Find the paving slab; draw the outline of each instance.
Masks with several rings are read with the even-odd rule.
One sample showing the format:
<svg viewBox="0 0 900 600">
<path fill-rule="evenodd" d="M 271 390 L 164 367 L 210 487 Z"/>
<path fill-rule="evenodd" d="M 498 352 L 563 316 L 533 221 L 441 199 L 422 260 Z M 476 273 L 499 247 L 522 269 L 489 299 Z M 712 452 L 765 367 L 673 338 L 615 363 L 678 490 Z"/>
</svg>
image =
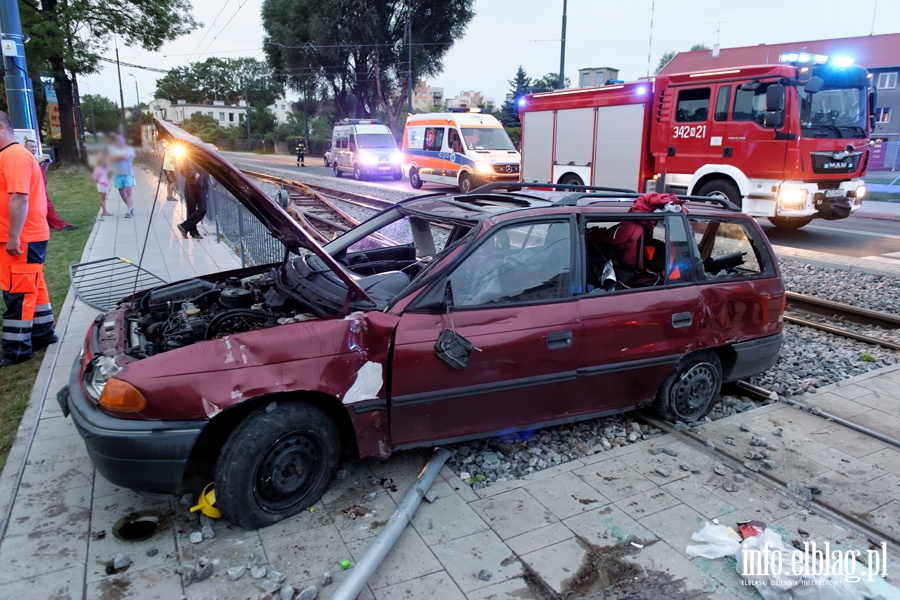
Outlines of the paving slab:
<svg viewBox="0 0 900 600">
<path fill-rule="evenodd" d="M 478 513 L 497 535 L 504 539 L 514 537 L 559 520 L 553 513 L 542 505 L 523 489 L 517 489 L 472 503 L 472 508 Z"/>
<path fill-rule="evenodd" d="M 524 571 L 520 560 L 503 542 L 497 534 L 491 531 L 485 531 L 432 546 L 432 551 L 460 589 L 466 593 L 483 588 L 496 583 L 522 575 Z M 478 578 L 478 574 L 483 570 L 491 571 L 491 578 L 488 582 Z"/>
</svg>

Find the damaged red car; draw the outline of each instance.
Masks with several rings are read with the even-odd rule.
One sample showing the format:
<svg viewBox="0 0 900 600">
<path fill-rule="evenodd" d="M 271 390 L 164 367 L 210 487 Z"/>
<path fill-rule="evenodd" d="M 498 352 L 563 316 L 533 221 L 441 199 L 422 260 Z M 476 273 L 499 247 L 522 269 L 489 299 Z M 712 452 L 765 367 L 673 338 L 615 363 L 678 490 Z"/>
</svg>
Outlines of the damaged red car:
<svg viewBox="0 0 900 600">
<path fill-rule="evenodd" d="M 569 186 L 503 191 L 489 186 L 468 194 L 431 194 L 402 201 L 322 247 L 256 185 L 199 140 L 166 122 L 156 123 L 161 136 L 184 144 L 193 158 L 254 214 L 285 247 L 284 261 L 167 284 L 129 296 L 93 322 L 68 384 L 58 396 L 65 415 L 71 415 L 100 474 L 115 484 L 151 492 L 180 493 L 213 479 L 220 509 L 226 517 L 248 529 L 267 525 L 307 508 L 319 499 L 343 459 L 387 459 L 393 451 L 502 434 L 649 407 L 664 418 L 691 422 L 709 413 L 723 383 L 763 372 L 774 364 L 782 342 L 784 288 L 772 250 L 756 222 L 719 199 L 699 201 Z"/>
</svg>

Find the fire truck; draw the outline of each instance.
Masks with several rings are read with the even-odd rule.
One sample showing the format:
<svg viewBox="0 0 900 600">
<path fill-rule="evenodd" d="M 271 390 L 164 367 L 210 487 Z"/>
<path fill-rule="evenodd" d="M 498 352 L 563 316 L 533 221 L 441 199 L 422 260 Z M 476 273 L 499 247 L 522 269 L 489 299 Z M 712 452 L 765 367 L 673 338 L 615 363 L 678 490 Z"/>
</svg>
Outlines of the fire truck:
<svg viewBox="0 0 900 600">
<path fill-rule="evenodd" d="M 752 216 L 766 217 L 779 228 L 800 228 L 815 218 L 842 219 L 860 208 L 865 189 L 863 180 L 869 155 L 869 136 L 874 126 L 875 98 L 870 74 L 848 58 L 789 52 L 773 64 L 657 76 L 653 81 L 613 82 L 599 87 L 556 91 L 525 96 L 518 102 L 522 124 L 521 181 L 616 187 L 726 198 Z"/>
</svg>

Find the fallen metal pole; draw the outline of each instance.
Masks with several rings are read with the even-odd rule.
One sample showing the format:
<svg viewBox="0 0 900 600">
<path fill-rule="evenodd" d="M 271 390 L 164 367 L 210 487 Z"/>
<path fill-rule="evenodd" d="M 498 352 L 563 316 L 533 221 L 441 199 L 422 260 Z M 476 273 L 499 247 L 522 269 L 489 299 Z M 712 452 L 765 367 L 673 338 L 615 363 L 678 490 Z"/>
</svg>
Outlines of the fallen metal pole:
<svg viewBox="0 0 900 600">
<path fill-rule="evenodd" d="M 417 480 L 390 518 L 386 525 L 331 598 L 335 600 L 355 600 L 373 573 L 389 553 L 434 481 L 437 475 L 451 454 L 447 449 L 438 448 L 432 458 L 420 473 Z"/>
</svg>

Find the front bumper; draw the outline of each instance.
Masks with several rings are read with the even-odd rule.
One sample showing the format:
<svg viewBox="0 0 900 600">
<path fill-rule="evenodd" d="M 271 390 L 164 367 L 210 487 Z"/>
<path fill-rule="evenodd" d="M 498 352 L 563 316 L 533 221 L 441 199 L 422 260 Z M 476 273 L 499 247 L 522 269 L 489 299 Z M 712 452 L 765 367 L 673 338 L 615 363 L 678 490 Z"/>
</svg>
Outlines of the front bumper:
<svg viewBox="0 0 900 600">
<path fill-rule="evenodd" d="M 519 182 L 519 173 L 477 173 L 473 172 L 472 175 L 476 187 L 490 183 L 497 182 Z"/>
<path fill-rule="evenodd" d="M 146 421 L 119 419 L 110 416 L 95 408 L 82 391 L 80 363 L 76 360 L 71 372 L 69 382 L 56 396 L 64 415 L 71 414 L 77 430 L 84 440 L 91 460 L 101 475 L 113 484 L 140 491 L 173 494 L 181 493 L 186 466 L 193 448 L 207 421 Z"/>
<path fill-rule="evenodd" d="M 734 358 L 726 367 L 724 374 L 724 382 L 730 382 L 749 377 L 759 374 L 773 367 L 776 362 L 783 343 L 783 333 L 733 344 L 731 347 L 734 353 Z"/>
<path fill-rule="evenodd" d="M 820 189 L 817 184 L 797 181 L 786 181 L 780 186 L 780 190 L 806 190 L 806 199 L 802 206 L 792 206 L 779 200 L 776 204 L 777 217 L 793 217 L 816 216 L 829 220 L 833 220 L 845 218 L 861 207 L 862 199 L 856 196 L 857 189 L 864 187 L 864 181 L 860 179 L 853 179 L 839 183 L 839 187 L 831 189 Z"/>
</svg>

